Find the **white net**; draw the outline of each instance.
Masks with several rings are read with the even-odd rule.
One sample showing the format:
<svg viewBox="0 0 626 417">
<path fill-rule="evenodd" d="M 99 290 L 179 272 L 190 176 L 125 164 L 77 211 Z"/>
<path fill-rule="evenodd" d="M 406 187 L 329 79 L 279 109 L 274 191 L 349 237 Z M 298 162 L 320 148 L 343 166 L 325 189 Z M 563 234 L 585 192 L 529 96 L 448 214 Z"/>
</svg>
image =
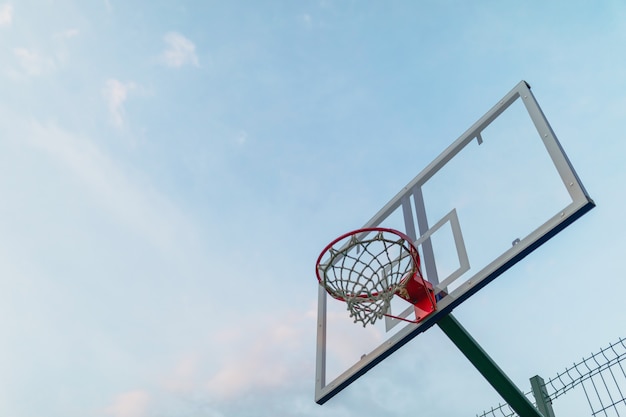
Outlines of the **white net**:
<svg viewBox="0 0 626 417">
<path fill-rule="evenodd" d="M 388 313 L 391 300 L 395 294 L 402 290 L 407 277 L 413 277 L 419 270 L 419 257 L 415 248 L 405 235 L 390 229 L 366 229 L 346 235 L 332 243 L 321 256 L 318 265 L 318 275 L 321 285 L 335 298 L 346 302 L 351 317 L 365 326 L 373 323 Z"/>
</svg>

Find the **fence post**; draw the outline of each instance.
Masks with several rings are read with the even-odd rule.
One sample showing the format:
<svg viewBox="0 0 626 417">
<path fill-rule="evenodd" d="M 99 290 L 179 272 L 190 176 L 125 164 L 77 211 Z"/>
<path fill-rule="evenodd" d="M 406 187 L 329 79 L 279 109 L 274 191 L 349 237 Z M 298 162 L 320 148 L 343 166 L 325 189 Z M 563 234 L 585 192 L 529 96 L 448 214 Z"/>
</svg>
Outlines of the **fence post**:
<svg viewBox="0 0 626 417">
<path fill-rule="evenodd" d="M 554 412 L 552 406 L 552 402 L 545 389 L 545 383 L 542 377 L 536 375 L 530 379 L 533 396 L 535 397 L 536 403 L 538 409 L 544 417 L 555 417 Z"/>
</svg>

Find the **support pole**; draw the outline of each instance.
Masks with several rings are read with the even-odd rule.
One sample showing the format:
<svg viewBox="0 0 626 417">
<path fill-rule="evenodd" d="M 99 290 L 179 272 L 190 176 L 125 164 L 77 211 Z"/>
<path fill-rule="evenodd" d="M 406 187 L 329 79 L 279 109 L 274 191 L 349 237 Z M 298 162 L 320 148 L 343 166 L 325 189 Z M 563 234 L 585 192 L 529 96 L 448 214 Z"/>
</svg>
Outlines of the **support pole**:
<svg viewBox="0 0 626 417">
<path fill-rule="evenodd" d="M 450 313 L 441 319 L 437 323 L 442 330 L 500 395 L 520 417 L 543 417 L 540 413 L 517 387 L 512 382 L 489 356 L 484 352 L 480 346 Z"/>
<path fill-rule="evenodd" d="M 555 417 L 555 415 L 552 406 L 552 402 L 545 388 L 545 383 L 542 377 L 536 375 L 530 379 L 532 391 L 533 394 L 537 403 L 537 407 L 542 414 L 546 417 Z"/>
</svg>

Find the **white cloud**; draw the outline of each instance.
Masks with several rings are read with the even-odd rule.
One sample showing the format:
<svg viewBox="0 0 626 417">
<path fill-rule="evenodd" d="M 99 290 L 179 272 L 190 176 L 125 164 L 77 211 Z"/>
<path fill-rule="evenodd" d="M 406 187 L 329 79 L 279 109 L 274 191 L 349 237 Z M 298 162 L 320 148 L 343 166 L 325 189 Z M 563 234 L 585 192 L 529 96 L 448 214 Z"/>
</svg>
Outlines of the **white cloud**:
<svg viewBox="0 0 626 417">
<path fill-rule="evenodd" d="M 148 406 L 150 401 L 150 396 L 148 392 L 141 390 L 135 390 L 120 394 L 114 399 L 113 403 L 104 410 L 105 414 L 114 417 L 142 417 L 146 415 Z"/>
<path fill-rule="evenodd" d="M 161 58 L 162 62 L 167 66 L 177 68 L 187 65 L 199 66 L 199 62 L 195 50 L 196 49 L 195 44 L 179 33 L 175 32 L 169 32 L 164 35 L 163 39 L 167 45 L 166 50 L 162 53 Z"/>
<path fill-rule="evenodd" d="M 301 381 L 313 372 L 313 365 L 309 357 L 303 357 L 309 353 L 305 346 L 313 346 L 312 334 L 306 330 L 313 326 L 314 316 L 305 313 L 292 311 L 284 314 L 277 314 L 267 318 L 255 317 L 255 324 L 249 323 L 253 328 L 240 327 L 236 330 L 229 329 L 224 333 L 217 333 L 213 339 L 222 345 L 232 347 L 229 351 L 223 353 L 219 368 L 207 383 L 208 392 L 225 401 L 235 398 L 246 392 L 268 389 L 280 389 Z M 232 349 L 235 345 L 241 348 Z"/>
<path fill-rule="evenodd" d="M 195 388 L 197 373 L 199 366 L 199 355 L 189 355 L 189 354 L 182 357 L 175 366 L 170 375 L 163 379 L 162 383 L 166 390 L 176 393 L 193 391 Z"/>
<path fill-rule="evenodd" d="M 13 8 L 11 4 L 9 3 L 5 3 L 7 4 L 0 5 L 0 27 L 4 27 L 9 26 L 12 24 L 13 16 Z"/>
<path fill-rule="evenodd" d="M 25 76 L 40 76 L 64 68 L 68 60 L 69 52 L 66 41 L 79 35 L 79 30 L 75 28 L 70 28 L 53 35 L 54 43 L 44 48 L 40 47 L 36 48 L 19 47 L 15 47 L 11 50 L 18 66 L 8 70 L 9 75 L 16 78 L 22 78 Z M 10 18 L 5 16 L 7 11 L 0 7 L 0 24 Z"/>
<path fill-rule="evenodd" d="M 79 35 L 80 32 L 79 29 L 75 28 L 70 28 L 58 34 L 58 35 L 60 38 L 69 39 L 73 38 Z"/>
<path fill-rule="evenodd" d="M 245 145 L 248 139 L 248 133 L 244 130 L 238 132 L 235 138 L 235 141 L 236 145 L 241 147 Z"/>
<path fill-rule="evenodd" d="M 124 115 L 124 104 L 128 97 L 130 91 L 136 88 L 136 84 L 132 82 L 123 83 L 116 79 L 108 79 L 103 90 L 103 95 L 107 103 L 111 120 L 114 126 L 121 129 L 125 124 Z"/>
<path fill-rule="evenodd" d="M 24 48 L 14 48 L 13 52 L 20 66 L 27 75 L 40 75 L 55 68 L 55 65 L 53 61 L 42 56 L 38 52 Z"/>
<path fill-rule="evenodd" d="M 300 22 L 305 28 L 310 29 L 312 26 L 313 20 L 310 14 L 303 14 L 297 17 Z"/>
<path fill-rule="evenodd" d="M 179 256 L 186 257 L 185 252 L 189 250 L 189 246 L 181 245 L 182 242 L 192 243 L 193 229 L 187 219 L 171 201 L 148 184 L 135 180 L 113 159 L 88 138 L 70 133 L 51 123 L 43 124 L 32 120 L 29 127 L 27 139 L 30 145 L 45 152 L 73 174 L 75 178 L 81 181 L 94 200 L 122 224 L 135 231 L 162 253 L 175 259 Z"/>
</svg>

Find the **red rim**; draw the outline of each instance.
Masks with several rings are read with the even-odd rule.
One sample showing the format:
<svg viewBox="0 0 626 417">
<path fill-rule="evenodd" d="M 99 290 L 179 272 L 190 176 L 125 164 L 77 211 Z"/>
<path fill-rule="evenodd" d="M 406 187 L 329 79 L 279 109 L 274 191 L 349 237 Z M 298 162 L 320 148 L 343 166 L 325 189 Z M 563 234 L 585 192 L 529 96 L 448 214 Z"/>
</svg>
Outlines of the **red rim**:
<svg viewBox="0 0 626 417">
<path fill-rule="evenodd" d="M 421 279 L 424 280 L 421 276 L 421 267 L 419 253 L 409 236 L 395 229 L 375 227 L 363 228 L 348 232 L 338 237 L 328 244 L 321 252 L 316 261 L 316 275 L 319 283 L 326 288 L 323 283 L 323 279 L 320 275 L 320 263 L 325 254 L 338 242 L 346 238 L 360 233 L 383 232 L 394 234 L 405 240 L 409 246 L 409 250 L 416 265 L 415 273 L 412 278 L 419 274 Z M 332 297 L 341 301 L 347 301 L 343 298 L 337 296 L 327 291 Z M 358 296 L 364 298 L 364 296 Z"/>
</svg>

